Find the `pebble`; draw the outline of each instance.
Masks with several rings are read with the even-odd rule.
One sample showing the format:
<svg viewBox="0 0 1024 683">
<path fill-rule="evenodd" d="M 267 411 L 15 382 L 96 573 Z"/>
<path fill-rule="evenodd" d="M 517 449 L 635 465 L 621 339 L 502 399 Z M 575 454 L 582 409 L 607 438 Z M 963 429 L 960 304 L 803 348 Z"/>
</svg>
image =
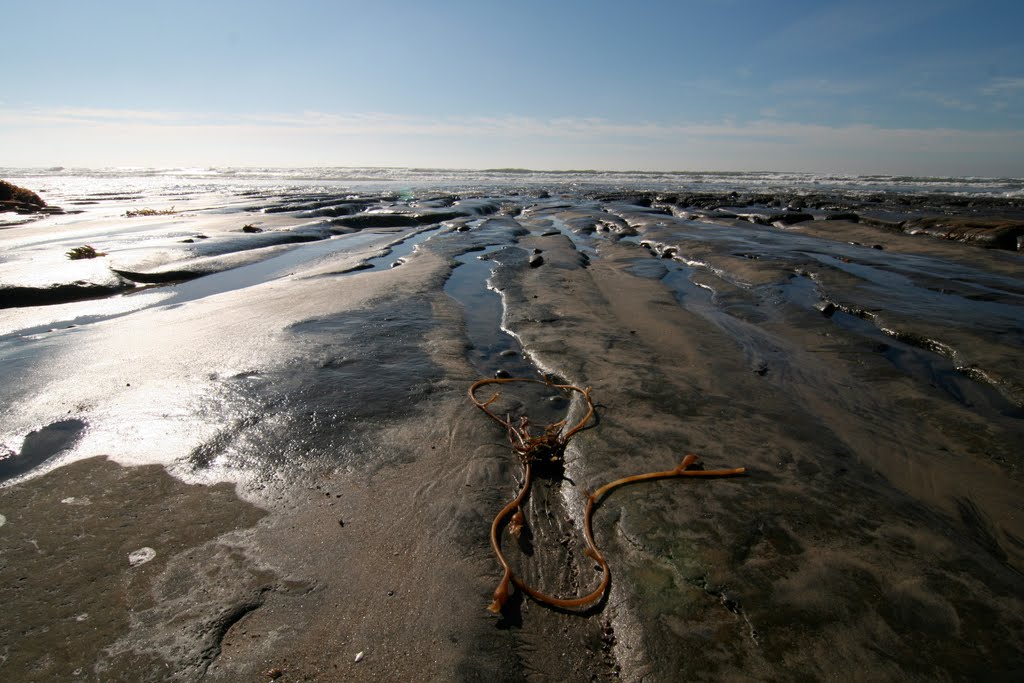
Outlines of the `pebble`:
<svg viewBox="0 0 1024 683">
<path fill-rule="evenodd" d="M 156 551 L 149 547 L 144 547 L 130 553 L 128 556 L 130 566 L 135 567 L 147 563 L 156 557 Z"/>
<path fill-rule="evenodd" d="M 6 518 L 4 515 L 0 514 L 0 527 L 4 526 L 6 522 Z"/>
<path fill-rule="evenodd" d="M 544 264 L 544 257 L 540 254 L 533 254 L 529 259 L 529 266 L 532 268 L 536 268 Z"/>
<path fill-rule="evenodd" d="M 511 377 L 511 374 L 507 370 L 501 369 L 495 372 L 495 378 L 502 379 L 506 379 Z"/>
<path fill-rule="evenodd" d="M 354 661 L 357 663 L 361 661 L 364 657 L 364 653 L 365 652 L 361 651 L 355 655 Z"/>
</svg>

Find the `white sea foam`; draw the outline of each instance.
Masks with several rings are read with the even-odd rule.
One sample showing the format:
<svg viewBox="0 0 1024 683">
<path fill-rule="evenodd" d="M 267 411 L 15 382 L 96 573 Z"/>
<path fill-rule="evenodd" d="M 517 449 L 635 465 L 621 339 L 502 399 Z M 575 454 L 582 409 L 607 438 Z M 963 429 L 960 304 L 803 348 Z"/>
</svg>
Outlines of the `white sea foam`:
<svg viewBox="0 0 1024 683">
<path fill-rule="evenodd" d="M 288 168 L 104 168 L 90 169 L 57 167 L 48 169 L 0 168 L 0 177 L 34 188 L 43 186 L 56 197 L 79 196 L 106 192 L 151 195 L 216 191 L 306 192 L 320 190 L 428 190 L 433 189 L 498 191 L 520 189 L 693 192 L 840 192 L 858 194 L 890 192 L 988 197 L 1024 197 L 1024 178 L 932 177 L 779 172 L 681 172 L 541 171 L 522 169 L 495 169 L 481 170 L 348 167 Z"/>
</svg>

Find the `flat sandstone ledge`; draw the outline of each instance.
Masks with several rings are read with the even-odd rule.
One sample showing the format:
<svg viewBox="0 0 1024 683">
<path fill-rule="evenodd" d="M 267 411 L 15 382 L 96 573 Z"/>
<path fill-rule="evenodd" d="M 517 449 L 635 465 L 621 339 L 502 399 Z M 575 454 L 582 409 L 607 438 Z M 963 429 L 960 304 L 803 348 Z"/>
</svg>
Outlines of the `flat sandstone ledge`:
<svg viewBox="0 0 1024 683">
<path fill-rule="evenodd" d="M 216 547 L 215 538 L 256 524 L 266 512 L 237 498 L 232 485 L 198 486 L 184 484 L 167 474 L 161 466 L 122 467 L 102 456 L 71 463 L 30 481 L 0 489 L 0 512 L 6 520 L 0 528 L 0 600 L 14 617 L 0 623 L 0 640 L 5 643 L 2 671 L 17 680 L 69 680 L 97 676 L 102 680 L 154 680 L 163 664 L 157 651 L 143 656 L 132 650 L 130 638 L 137 615 L 153 612 L 161 578 L 179 565 L 188 581 L 203 586 L 203 591 L 187 590 L 183 594 L 211 598 L 206 605 L 163 592 L 184 620 L 206 625 L 190 635 L 194 641 L 186 659 L 193 677 L 207 667 L 226 628 L 221 618 L 275 586 L 274 579 L 244 566 Z M 219 555 L 222 573 L 205 572 L 204 563 Z"/>
</svg>

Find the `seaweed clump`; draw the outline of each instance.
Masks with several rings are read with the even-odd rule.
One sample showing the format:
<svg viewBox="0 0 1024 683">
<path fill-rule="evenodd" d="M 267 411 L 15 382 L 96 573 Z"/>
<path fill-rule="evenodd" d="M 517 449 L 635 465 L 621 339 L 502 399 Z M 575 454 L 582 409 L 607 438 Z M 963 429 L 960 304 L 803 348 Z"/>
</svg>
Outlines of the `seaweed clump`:
<svg viewBox="0 0 1024 683">
<path fill-rule="evenodd" d="M 497 514 L 492 523 L 490 537 L 491 545 L 504 571 L 488 609 L 499 614 L 509 597 L 512 585 L 542 604 L 564 609 L 583 608 L 600 601 L 610 585 L 610 569 L 607 561 L 595 544 L 592 529 L 592 516 L 601 500 L 618 487 L 637 482 L 676 477 L 725 477 L 746 474 L 744 467 L 718 470 L 697 469 L 700 459 L 694 454 L 686 454 L 678 466 L 670 470 L 651 472 L 624 477 L 605 484 L 587 497 L 584 522 L 585 547 L 584 554 L 600 566 L 602 577 L 598 587 L 586 595 L 573 598 L 560 598 L 548 595 L 530 586 L 515 574 L 501 549 L 500 531 L 505 520 L 511 515 L 508 527 L 510 533 L 518 537 L 525 526 L 522 504 L 529 492 L 534 470 L 560 465 L 562 455 L 570 437 L 584 428 L 594 416 L 595 407 L 590 395 L 590 388 L 583 389 L 573 385 L 556 383 L 551 377 L 542 380 L 527 378 L 486 378 L 473 383 L 468 391 L 470 400 L 490 418 L 506 429 L 509 441 L 523 468 L 523 483 L 517 495 Z M 533 435 L 528 417 L 524 415 L 514 422 L 511 417 L 501 418 L 489 408 L 500 398 L 498 392 L 484 402 L 476 398 L 476 391 L 485 385 L 515 382 L 541 384 L 560 391 L 564 395 L 579 394 L 588 408 L 584 416 L 576 425 L 566 429 L 567 419 L 546 425 L 539 433 Z"/>
<path fill-rule="evenodd" d="M 134 210 L 128 210 L 123 216 L 129 218 L 151 216 L 172 215 L 178 212 L 172 207 L 171 208 L 158 210 L 149 208 L 146 208 Z"/>
<path fill-rule="evenodd" d="M 106 253 L 97 251 L 95 248 L 90 245 L 85 245 L 71 249 L 65 254 L 69 259 L 74 260 L 90 259 L 99 257 L 106 256 Z"/>
</svg>

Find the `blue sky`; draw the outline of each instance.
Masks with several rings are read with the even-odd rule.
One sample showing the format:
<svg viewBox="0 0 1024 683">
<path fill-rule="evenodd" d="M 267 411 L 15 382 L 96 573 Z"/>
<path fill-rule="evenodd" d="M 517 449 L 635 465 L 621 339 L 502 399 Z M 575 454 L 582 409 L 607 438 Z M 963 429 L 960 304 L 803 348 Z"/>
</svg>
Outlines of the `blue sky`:
<svg viewBox="0 0 1024 683">
<path fill-rule="evenodd" d="M 71 2 L 6 3 L 0 61 L 7 66 L 0 96 L 0 166 L 178 165 L 499 167 L 682 170 L 800 170 L 851 173 L 1024 176 L 1024 2 L 973 0 L 807 2 L 726 0 L 698 2 L 494 1 L 262 2 Z"/>
</svg>

